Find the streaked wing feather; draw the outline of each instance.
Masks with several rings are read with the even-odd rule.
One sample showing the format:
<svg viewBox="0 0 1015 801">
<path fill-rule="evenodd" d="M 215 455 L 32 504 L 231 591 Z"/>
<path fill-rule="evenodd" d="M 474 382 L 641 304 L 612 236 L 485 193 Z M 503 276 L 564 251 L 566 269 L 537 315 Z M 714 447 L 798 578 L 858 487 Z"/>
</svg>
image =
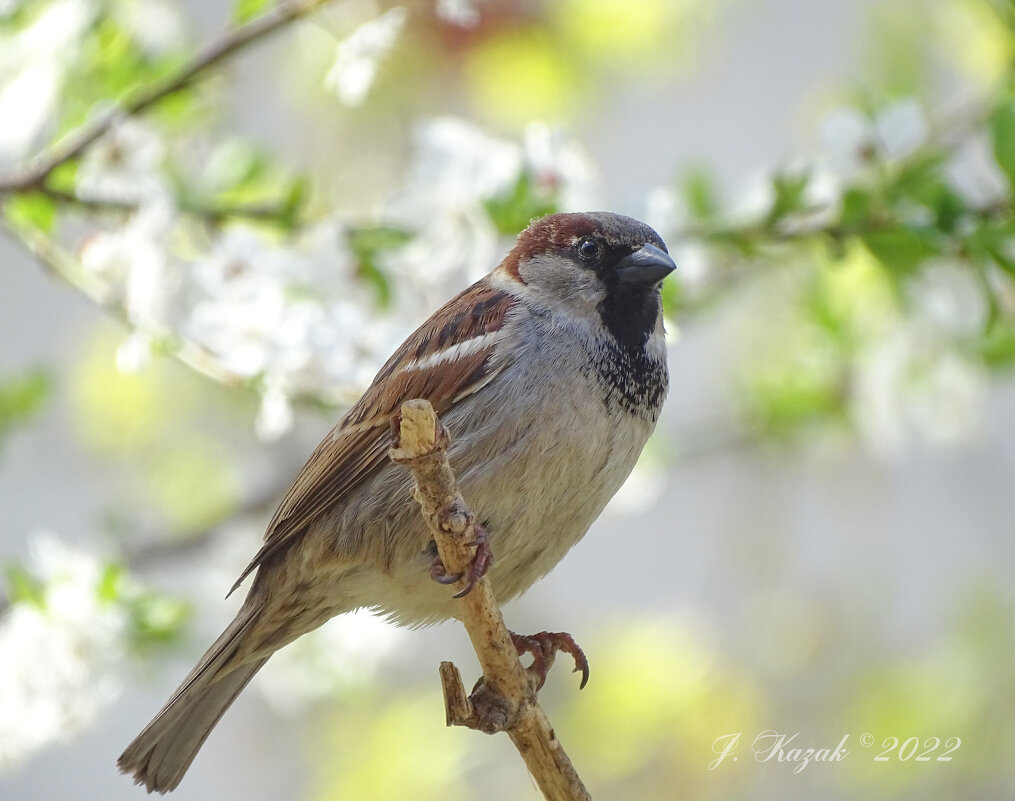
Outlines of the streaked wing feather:
<svg viewBox="0 0 1015 801">
<path fill-rule="evenodd" d="M 295 479 L 267 527 L 264 544 L 241 574 L 230 593 L 252 572 L 274 554 L 294 541 L 318 516 L 341 501 L 345 495 L 384 464 L 391 442 L 390 419 L 406 399 L 427 398 L 440 415 L 455 403 L 489 383 L 508 363 L 502 355 L 493 356 L 497 338 L 489 335 L 499 332 L 514 299 L 481 280 L 448 303 L 405 341 L 381 369 L 363 396 L 318 446 Z M 442 361 L 439 354 L 446 352 L 456 353 L 455 358 Z"/>
</svg>

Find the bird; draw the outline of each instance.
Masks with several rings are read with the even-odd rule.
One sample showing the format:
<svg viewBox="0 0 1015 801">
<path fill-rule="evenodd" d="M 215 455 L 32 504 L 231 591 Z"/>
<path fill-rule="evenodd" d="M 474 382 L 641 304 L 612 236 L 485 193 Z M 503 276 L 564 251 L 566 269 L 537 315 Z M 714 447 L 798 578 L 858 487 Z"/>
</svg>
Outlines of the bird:
<svg viewBox="0 0 1015 801">
<path fill-rule="evenodd" d="M 486 571 L 499 602 L 513 599 L 550 571 L 581 538 L 628 477 L 657 422 L 669 383 L 660 285 L 676 267 L 657 231 L 632 217 L 609 212 L 555 213 L 532 221 L 496 268 L 436 311 L 388 359 L 365 392 L 309 456 L 269 521 L 262 545 L 230 591 L 255 574 L 239 612 L 155 716 L 118 758 L 118 768 L 152 793 L 175 790 L 205 740 L 231 703 L 275 651 L 341 613 L 367 607 L 399 625 L 422 626 L 455 617 L 457 602 L 445 584 L 460 576 L 447 576 L 411 491 L 412 476 L 387 458 L 393 439 L 390 422 L 406 399 L 428 399 L 452 436 L 448 456 L 462 493 L 483 533 L 469 581 Z"/>
</svg>

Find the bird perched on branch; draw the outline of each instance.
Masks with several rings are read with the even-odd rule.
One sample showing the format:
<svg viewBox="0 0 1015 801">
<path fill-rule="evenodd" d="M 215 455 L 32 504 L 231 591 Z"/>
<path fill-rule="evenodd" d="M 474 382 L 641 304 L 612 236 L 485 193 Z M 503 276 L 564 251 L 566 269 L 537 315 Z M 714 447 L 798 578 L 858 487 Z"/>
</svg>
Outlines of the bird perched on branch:
<svg viewBox="0 0 1015 801">
<path fill-rule="evenodd" d="M 445 584 L 463 577 L 446 575 L 410 490 L 412 475 L 389 461 L 390 420 L 406 399 L 428 399 L 454 437 L 448 455 L 460 488 L 483 531 L 465 590 L 487 570 L 498 599 L 510 600 L 548 572 L 583 535 L 629 475 L 654 427 L 668 387 L 660 285 L 675 266 L 658 234 L 641 222 L 616 213 L 553 214 L 531 224 L 496 269 L 440 308 L 385 363 L 366 392 L 312 453 L 271 519 L 262 545 L 233 588 L 254 572 L 251 588 L 237 615 L 155 717 L 119 757 L 118 766 L 150 791 L 174 790 L 209 733 L 233 700 L 275 651 L 341 613 L 367 606 L 400 624 L 421 625 L 454 617 L 457 604 Z M 581 655 L 564 640 L 556 645 Z"/>
</svg>

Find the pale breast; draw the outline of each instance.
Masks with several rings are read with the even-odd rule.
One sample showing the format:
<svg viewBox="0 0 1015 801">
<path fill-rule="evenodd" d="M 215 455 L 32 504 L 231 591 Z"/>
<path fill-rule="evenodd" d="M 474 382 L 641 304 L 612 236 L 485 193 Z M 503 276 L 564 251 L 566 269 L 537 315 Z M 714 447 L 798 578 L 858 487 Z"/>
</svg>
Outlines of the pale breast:
<svg viewBox="0 0 1015 801">
<path fill-rule="evenodd" d="M 522 353 L 487 389 L 464 400 L 444 416 L 453 441 L 449 456 L 467 503 L 488 531 L 495 561 L 489 575 L 499 599 L 506 602 L 552 569 L 580 539 L 629 475 L 653 429 L 665 391 L 665 363 L 658 364 L 649 378 L 625 379 L 622 364 L 609 378 L 628 391 L 606 384 L 602 370 L 593 369 L 592 353 L 575 365 L 575 354 L 595 345 L 586 340 L 576 347 L 570 332 L 553 329 L 528 333 Z M 386 468 L 382 483 L 391 485 L 391 492 L 371 493 L 371 500 L 352 499 L 341 526 L 358 525 L 380 571 L 345 580 L 347 591 L 355 585 L 364 605 L 375 606 L 403 623 L 425 623 L 453 616 L 455 604 L 448 589 L 429 579 L 426 562 L 433 557 L 421 549 L 427 537 L 417 506 L 409 499 L 407 474 Z M 631 400 L 635 387 L 639 406 Z"/>
</svg>

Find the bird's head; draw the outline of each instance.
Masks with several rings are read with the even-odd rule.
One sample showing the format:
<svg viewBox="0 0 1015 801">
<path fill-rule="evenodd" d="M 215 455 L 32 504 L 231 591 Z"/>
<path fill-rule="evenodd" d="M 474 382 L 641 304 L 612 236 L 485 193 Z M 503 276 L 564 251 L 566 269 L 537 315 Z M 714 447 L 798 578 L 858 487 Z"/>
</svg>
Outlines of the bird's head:
<svg viewBox="0 0 1015 801">
<path fill-rule="evenodd" d="M 609 212 L 555 213 L 537 220 L 521 233 L 515 246 L 499 267 L 502 277 L 518 283 L 518 290 L 534 305 L 601 322 L 620 343 L 626 345 L 642 345 L 661 323 L 660 284 L 676 268 L 660 236 L 649 226 L 633 218 Z"/>
</svg>

